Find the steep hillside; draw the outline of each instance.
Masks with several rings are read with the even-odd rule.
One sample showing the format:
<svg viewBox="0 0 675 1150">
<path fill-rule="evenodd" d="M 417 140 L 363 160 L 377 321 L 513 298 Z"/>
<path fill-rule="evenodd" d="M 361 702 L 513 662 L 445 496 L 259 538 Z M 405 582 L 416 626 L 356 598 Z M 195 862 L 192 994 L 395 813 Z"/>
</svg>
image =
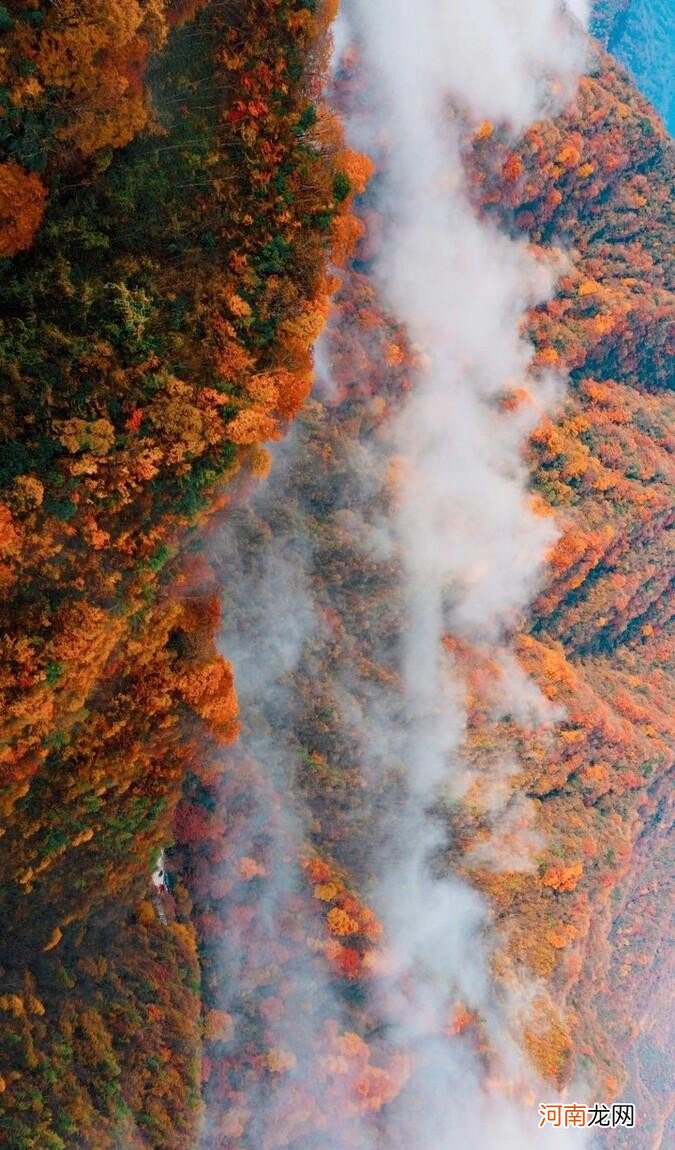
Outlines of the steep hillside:
<svg viewBox="0 0 675 1150">
<path fill-rule="evenodd" d="M 284 4 L 92 4 L 11 4 L 2 9 L 4 130 L 0 183 L 4 252 L 0 289 L 2 590 L 1 970 L 0 1131 L 15 1150 L 70 1146 L 192 1145 L 199 1115 L 200 1007 L 196 945 L 186 906 L 163 926 L 146 894 L 153 862 L 167 837 L 184 776 L 196 750 L 188 735 L 196 725 L 226 744 L 236 732 L 236 701 L 229 666 L 213 645 L 218 608 L 200 593 L 197 528 L 223 506 L 222 484 L 239 468 L 258 473 L 269 465 L 257 442 L 278 436 L 310 388 L 312 343 L 323 323 L 330 286 L 325 274 L 329 250 L 352 192 L 339 128 L 318 102 L 329 11 Z"/>
<path fill-rule="evenodd" d="M 629 1134 L 627 1145 L 666 1145 L 655 1135 L 670 1107 L 657 1052 L 669 1049 L 669 1015 L 645 1004 L 658 1002 L 669 980 L 672 856 L 667 844 L 672 827 L 673 695 L 672 470 L 674 297 L 672 255 L 673 147 L 650 112 L 607 57 L 601 56 L 588 78 L 582 80 L 576 107 L 552 128 L 534 128 L 516 155 L 503 150 L 501 173 L 511 177 L 512 190 L 492 195 L 493 150 L 485 169 L 478 144 L 476 178 L 482 200 L 510 226 L 541 242 L 571 245 L 572 264 L 554 301 L 532 314 L 530 323 L 541 366 L 563 362 L 572 369 L 572 389 L 561 419 L 541 425 L 533 439 L 535 488 L 553 509 L 564 532 L 553 556 L 551 583 L 538 602 L 525 650 L 533 668 L 539 663 L 548 694 L 564 701 L 569 717 L 558 752 L 536 784 L 545 822 L 565 863 L 580 866 L 574 892 L 557 896 L 579 942 L 564 945 L 553 976 L 573 1013 L 576 1051 L 596 1061 L 602 1049 L 620 1083 L 623 1060 L 632 1068 L 629 1091 L 640 1101 L 642 1131 Z"/>
</svg>

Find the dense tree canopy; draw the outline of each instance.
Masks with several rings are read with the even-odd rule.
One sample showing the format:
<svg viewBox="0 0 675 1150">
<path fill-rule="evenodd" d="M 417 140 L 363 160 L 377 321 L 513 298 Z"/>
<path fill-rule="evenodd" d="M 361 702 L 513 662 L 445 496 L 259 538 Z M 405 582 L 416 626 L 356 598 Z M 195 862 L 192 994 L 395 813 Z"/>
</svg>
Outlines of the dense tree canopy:
<svg viewBox="0 0 675 1150">
<path fill-rule="evenodd" d="M 381 229 L 367 190 L 373 164 L 345 147 L 339 118 L 321 102 L 334 4 L 302 0 L 8 3 L 0 7 L 0 371 L 1 780 L 0 1133 L 15 1150 L 193 1147 L 204 1103 L 219 1117 L 207 1137 L 230 1150 L 315 1146 L 333 1121 L 357 1147 L 362 1117 L 374 1126 L 409 1078 L 408 1052 L 379 1032 L 368 1005 L 369 978 L 386 967 L 386 938 L 361 892 L 382 832 L 349 797 L 397 783 L 395 761 L 366 772 L 369 731 L 345 719 L 382 689 L 399 689 L 388 654 L 403 618 L 394 559 L 367 552 L 362 537 L 396 499 L 396 465 L 364 494 L 353 461 L 367 456 L 409 393 L 417 354 L 379 299 L 370 268 Z M 565 717 L 542 735 L 509 714 L 495 720 L 485 703 L 505 672 L 493 652 L 445 638 L 467 696 L 466 754 L 476 778 L 464 800 L 444 807 L 449 864 L 485 892 L 506 932 L 494 963 L 498 979 L 522 969 L 539 979 L 535 1021 L 521 1036 L 535 1066 L 552 1085 L 595 1073 L 605 1098 L 619 1093 L 625 1063 L 651 1123 L 657 1123 L 665 1037 L 657 1009 L 637 1043 L 630 1011 L 667 973 L 663 889 L 673 740 L 672 619 L 668 530 L 672 524 L 673 150 L 656 117 L 606 56 L 599 54 L 572 107 L 556 120 L 535 125 L 515 147 L 499 124 L 465 125 L 464 151 L 475 207 L 564 269 L 555 296 L 526 317 L 539 371 L 571 371 L 564 410 L 539 424 L 529 445 L 534 504 L 560 526 L 547 584 L 516 641 L 517 659 Z M 288 687 L 294 702 L 292 794 L 311 812 L 301 857 L 286 832 L 269 764 L 236 742 L 239 717 L 232 668 L 217 646 L 223 588 L 247 587 L 251 572 L 239 554 L 210 546 L 234 520 L 251 540 L 248 561 L 299 517 L 310 526 L 313 587 L 321 622 Z M 251 508 L 247 497 L 270 463 L 264 443 L 279 439 L 300 412 L 297 456 L 276 503 Z M 314 1092 L 292 1085 L 298 1051 L 278 1040 L 286 1018 L 311 1017 L 318 1041 Z M 489 767 L 506 746 L 521 765 L 506 781 L 510 815 L 497 840 L 490 816 Z M 446 1029 L 492 1066 L 483 1021 L 457 1001 Z M 330 398 L 310 400 L 313 343 L 324 329 L 334 293 L 334 314 L 324 341 L 333 379 Z M 235 1021 L 221 971 L 228 942 L 244 933 L 250 961 L 239 973 Z M 255 959 L 270 929 L 263 894 L 270 884 L 285 891 L 270 965 Z M 279 1101 L 262 1142 L 250 1100 L 261 1087 Z M 326 965 L 342 1022 L 326 1010 L 317 982 Z M 160 847 L 166 846 L 171 891 L 150 884 Z M 261 700 L 254 720 L 274 733 L 274 700 Z M 529 870 L 507 865 L 523 849 L 535 855 Z M 515 410 L 530 397 L 516 391 L 502 399 Z M 486 843 L 505 865 L 486 866 Z"/>
</svg>

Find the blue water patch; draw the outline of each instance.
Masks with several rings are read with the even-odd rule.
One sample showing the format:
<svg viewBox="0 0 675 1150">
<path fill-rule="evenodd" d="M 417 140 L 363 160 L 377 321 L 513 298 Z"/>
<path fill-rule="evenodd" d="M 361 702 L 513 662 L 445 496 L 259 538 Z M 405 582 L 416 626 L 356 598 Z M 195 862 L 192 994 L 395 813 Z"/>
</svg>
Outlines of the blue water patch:
<svg viewBox="0 0 675 1150">
<path fill-rule="evenodd" d="M 674 96 L 675 70 L 675 0 L 606 0 L 598 0 L 595 6 L 596 15 L 592 30 L 601 36 L 602 41 L 615 58 L 629 70 L 640 88 L 660 114 L 671 134 L 675 134 L 675 100 Z"/>
</svg>

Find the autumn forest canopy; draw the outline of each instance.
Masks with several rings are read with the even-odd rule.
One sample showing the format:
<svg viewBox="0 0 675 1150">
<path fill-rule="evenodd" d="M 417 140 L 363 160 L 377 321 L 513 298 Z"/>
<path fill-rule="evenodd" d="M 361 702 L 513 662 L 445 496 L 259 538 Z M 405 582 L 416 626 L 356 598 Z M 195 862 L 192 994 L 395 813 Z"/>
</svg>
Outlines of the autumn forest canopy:
<svg viewBox="0 0 675 1150">
<path fill-rule="evenodd" d="M 673 445 L 675 325 L 672 137 L 622 67 L 555 0 L 527 0 L 520 29 L 490 0 L 471 5 L 418 0 L 288 0 L 5 0 L 0 16 L 0 1144 L 11 1150 L 404 1150 L 552 1145 L 664 1150 L 674 1136 L 672 1096 Z M 636 1104 L 635 1129 L 540 1130 L 538 1103 Z"/>
</svg>

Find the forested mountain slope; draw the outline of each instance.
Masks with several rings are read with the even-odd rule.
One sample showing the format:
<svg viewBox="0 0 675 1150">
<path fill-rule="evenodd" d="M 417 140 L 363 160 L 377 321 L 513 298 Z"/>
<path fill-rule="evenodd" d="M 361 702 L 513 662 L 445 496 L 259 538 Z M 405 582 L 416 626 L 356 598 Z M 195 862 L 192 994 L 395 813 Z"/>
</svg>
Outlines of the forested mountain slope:
<svg viewBox="0 0 675 1150">
<path fill-rule="evenodd" d="M 666 1145 L 665 1121 L 671 1105 L 663 1062 L 672 1040 L 672 1018 L 654 1005 L 672 982 L 672 846 L 673 670 L 672 451 L 675 315 L 673 295 L 673 147 L 647 107 L 607 56 L 581 82 L 575 108 L 551 129 L 533 129 L 516 155 L 505 152 L 502 172 L 522 170 L 511 193 L 495 195 L 488 209 L 536 241 L 562 243 L 572 254 L 572 269 L 562 279 L 555 299 L 530 317 L 540 363 L 555 363 L 559 355 L 571 369 L 571 390 L 561 419 L 543 424 L 533 436 L 534 487 L 555 511 L 564 533 L 554 553 L 550 585 L 537 603 L 526 643 L 528 660 L 540 661 L 548 692 L 565 701 L 569 720 L 561 734 L 560 754 L 537 781 L 544 819 L 560 842 L 560 855 L 580 873 L 564 887 L 565 919 L 583 942 L 558 963 L 555 976 L 577 1023 L 576 1053 L 596 1057 L 603 1045 L 616 1075 L 629 1047 L 630 1086 L 642 1115 L 642 1131 L 625 1132 L 625 1145 Z M 496 163 L 491 155 L 487 169 L 478 156 L 476 174 L 482 200 Z"/>
<path fill-rule="evenodd" d="M 11 1147 L 193 1145 L 199 1112 L 200 1010 L 197 941 L 186 908 L 163 928 L 146 894 L 153 860 L 167 837 L 188 764 L 197 751 L 189 732 L 204 725 L 223 743 L 236 734 L 236 700 L 229 666 L 213 645 L 214 607 L 202 594 L 194 556 L 207 518 L 223 506 L 223 481 L 240 467 L 257 474 L 269 464 L 257 442 L 276 437 L 310 390 L 312 344 L 327 308 L 326 258 L 351 189 L 338 128 L 318 104 L 329 14 L 289 4 L 96 3 L 10 4 L 2 9 L 3 152 L 0 174 L 3 255 L 0 293 L 2 389 L 2 807 L 0 1129 Z"/>
</svg>

